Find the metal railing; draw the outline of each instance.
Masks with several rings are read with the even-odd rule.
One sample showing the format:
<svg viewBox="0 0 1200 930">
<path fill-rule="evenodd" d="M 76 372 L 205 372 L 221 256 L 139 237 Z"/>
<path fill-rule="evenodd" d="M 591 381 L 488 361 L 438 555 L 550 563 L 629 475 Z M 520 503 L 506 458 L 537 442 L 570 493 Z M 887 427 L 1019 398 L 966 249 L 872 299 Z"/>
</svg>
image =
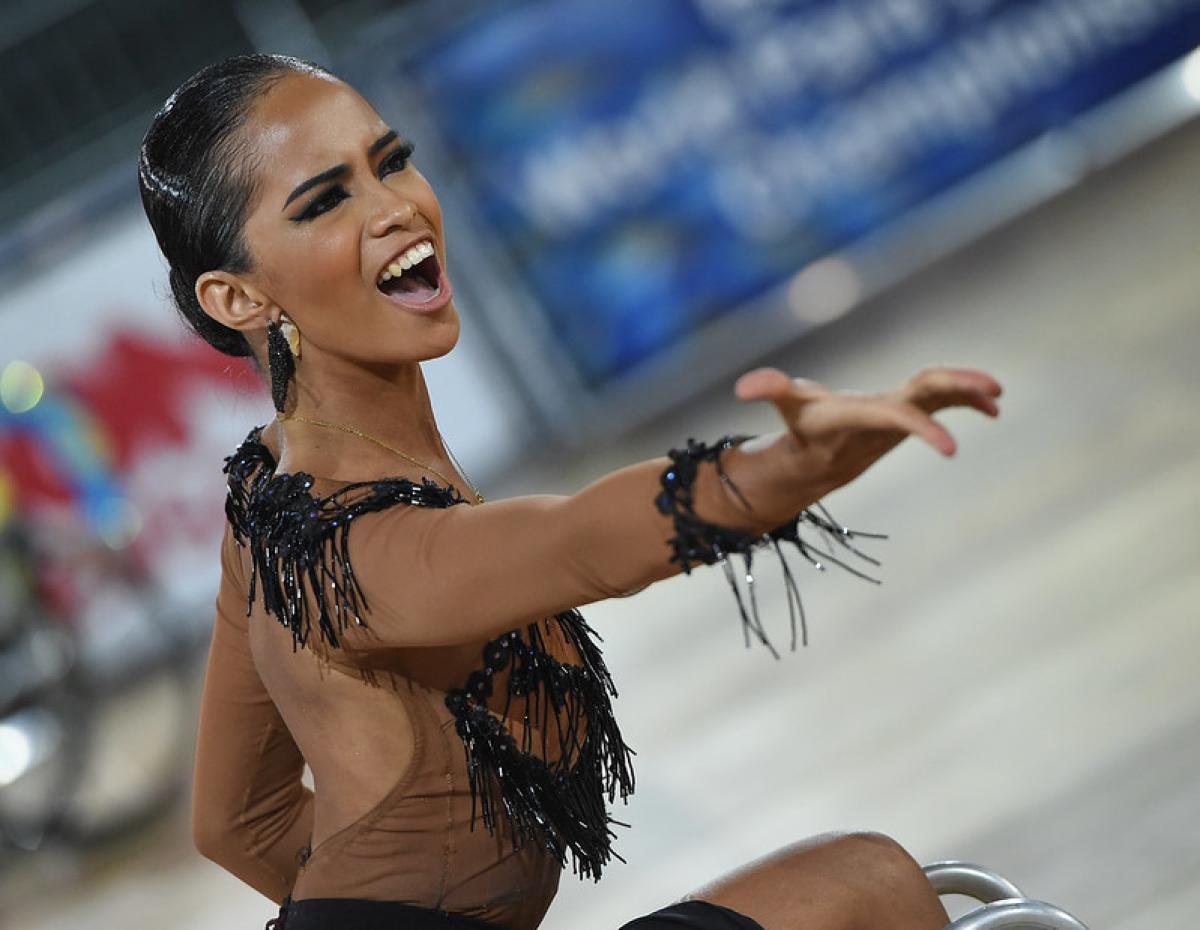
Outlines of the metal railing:
<svg viewBox="0 0 1200 930">
<path fill-rule="evenodd" d="M 974 864 L 957 861 L 941 861 L 924 867 L 925 874 L 939 895 L 963 895 L 979 901 L 982 906 L 953 921 L 945 930 L 1087 930 L 1086 926 L 1077 918 L 1056 906 L 1024 896 L 1014 884 L 996 873 Z"/>
</svg>

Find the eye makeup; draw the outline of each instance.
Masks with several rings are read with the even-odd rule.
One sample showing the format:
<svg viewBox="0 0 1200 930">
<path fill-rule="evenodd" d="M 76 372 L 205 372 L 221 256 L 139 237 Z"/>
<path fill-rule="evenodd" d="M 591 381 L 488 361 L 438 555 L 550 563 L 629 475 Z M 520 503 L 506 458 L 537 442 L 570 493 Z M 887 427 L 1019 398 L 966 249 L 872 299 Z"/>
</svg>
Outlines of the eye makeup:
<svg viewBox="0 0 1200 930">
<path fill-rule="evenodd" d="M 403 170 L 407 167 L 414 150 L 413 143 L 406 141 L 402 141 L 398 146 L 381 160 L 379 172 L 381 178 L 387 174 Z"/>
<path fill-rule="evenodd" d="M 300 213 L 289 218 L 293 223 L 305 222 L 331 210 L 351 195 L 339 184 L 325 190 L 307 203 Z M 404 140 L 380 161 L 379 178 L 406 169 L 414 149 L 412 142 Z M 289 196 L 288 203 L 309 189 L 339 178 L 350 172 L 350 166 L 343 164 L 327 170 L 302 183 Z M 397 139 L 397 134 L 392 131 L 373 144 L 369 150 L 372 155 L 384 146 Z"/>
</svg>

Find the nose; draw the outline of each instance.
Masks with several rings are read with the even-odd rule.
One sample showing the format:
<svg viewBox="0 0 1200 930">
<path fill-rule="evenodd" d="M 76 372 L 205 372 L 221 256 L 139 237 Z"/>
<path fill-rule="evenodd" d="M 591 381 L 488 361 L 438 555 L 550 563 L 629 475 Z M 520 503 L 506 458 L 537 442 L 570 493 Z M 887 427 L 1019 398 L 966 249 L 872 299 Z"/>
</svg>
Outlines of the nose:
<svg viewBox="0 0 1200 930">
<path fill-rule="evenodd" d="M 368 232 L 374 237 L 383 237 L 395 229 L 407 227 L 412 224 L 418 212 L 416 206 L 408 199 L 393 192 L 393 195 L 381 203 L 368 225 Z"/>
</svg>

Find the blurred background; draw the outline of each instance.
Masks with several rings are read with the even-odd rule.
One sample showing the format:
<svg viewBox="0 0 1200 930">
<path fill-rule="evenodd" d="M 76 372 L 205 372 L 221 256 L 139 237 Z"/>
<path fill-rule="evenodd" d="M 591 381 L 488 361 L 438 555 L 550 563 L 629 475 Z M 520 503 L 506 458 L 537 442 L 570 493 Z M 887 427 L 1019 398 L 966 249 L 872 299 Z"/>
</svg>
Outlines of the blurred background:
<svg viewBox="0 0 1200 930">
<path fill-rule="evenodd" d="M 962 447 L 952 462 L 910 442 L 828 503 L 849 526 L 884 532 L 882 588 L 800 567 L 812 645 L 778 660 L 743 645 L 734 603 L 719 570 L 705 570 L 584 611 L 602 634 L 622 694 L 616 706 L 640 766 L 616 865 L 598 887 L 566 877 L 546 928 L 609 929 L 777 846 L 830 828 L 871 828 L 895 835 L 921 859 L 978 860 L 1099 928 L 1185 928 L 1200 907 L 1200 127 L 1200 0 L 596 0 L 376 2 L 372 0 L 7 0 L 0 8 L 0 620 L 0 928 L 260 927 L 276 908 L 192 850 L 187 810 L 194 720 L 217 578 L 224 454 L 272 411 L 255 372 L 188 337 L 166 303 L 166 272 L 135 195 L 135 150 L 152 114 L 179 82 L 212 59 L 253 49 L 307 56 L 343 74 L 406 136 L 443 202 L 463 339 L 426 372 L 443 434 L 488 496 L 573 491 L 609 470 L 696 438 L 774 429 L 773 415 L 731 397 L 735 375 L 762 362 L 841 388 L 885 389 L 929 363 L 981 366 L 1006 384 L 1001 420 L 946 415 Z M 782 581 L 763 572 L 761 607 L 786 642 Z"/>
</svg>

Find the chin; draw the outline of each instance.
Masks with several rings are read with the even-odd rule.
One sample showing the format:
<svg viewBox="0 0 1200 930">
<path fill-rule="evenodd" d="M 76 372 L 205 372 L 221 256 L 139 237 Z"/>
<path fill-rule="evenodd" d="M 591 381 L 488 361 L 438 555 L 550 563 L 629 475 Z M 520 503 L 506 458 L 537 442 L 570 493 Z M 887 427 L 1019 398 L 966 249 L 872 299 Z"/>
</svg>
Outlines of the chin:
<svg viewBox="0 0 1200 930">
<path fill-rule="evenodd" d="M 446 356 L 451 352 L 457 343 L 457 339 L 442 347 L 425 355 L 421 360 L 426 361 L 432 360 Z"/>
<path fill-rule="evenodd" d="M 445 310 L 445 319 L 438 321 L 424 332 L 417 346 L 417 361 L 425 361 L 440 358 L 450 353 L 458 343 L 461 330 L 460 323 L 455 310 L 451 304 Z M 399 353 L 411 359 L 414 347 L 414 340 L 408 338 L 399 349 Z"/>
</svg>

